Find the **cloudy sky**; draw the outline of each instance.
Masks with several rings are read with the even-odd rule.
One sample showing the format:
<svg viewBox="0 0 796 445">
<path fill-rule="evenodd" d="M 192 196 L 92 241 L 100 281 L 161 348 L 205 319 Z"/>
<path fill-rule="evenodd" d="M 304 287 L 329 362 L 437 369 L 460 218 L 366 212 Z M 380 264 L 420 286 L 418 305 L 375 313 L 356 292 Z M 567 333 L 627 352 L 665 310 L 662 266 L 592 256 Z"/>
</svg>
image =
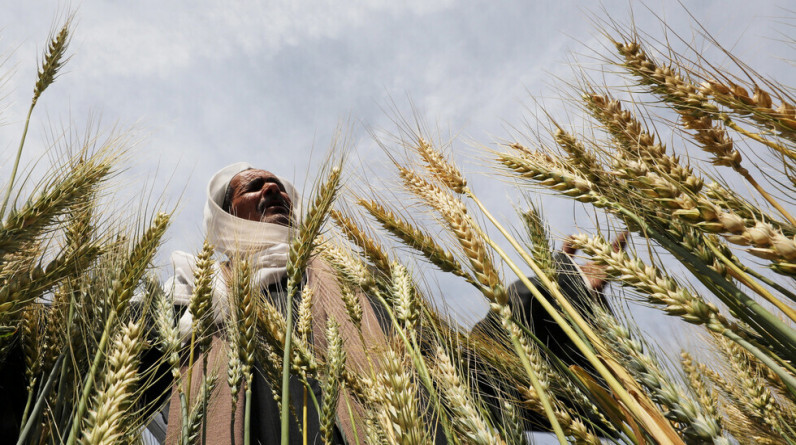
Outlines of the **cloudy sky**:
<svg viewBox="0 0 796 445">
<path fill-rule="evenodd" d="M 572 60 L 578 60 L 596 79 L 601 77 L 594 55 L 606 45 L 592 19 L 607 16 L 595 3 L 571 0 L 545 1 L 407 1 L 380 0 L 324 1 L 220 1 L 167 2 L 147 0 L 134 2 L 88 1 L 73 4 L 76 10 L 70 60 L 60 78 L 44 93 L 33 118 L 22 166 L 38 172 L 48 161 L 48 142 L 66 127 L 79 134 L 92 122 L 104 132 L 114 127 L 135 129 L 134 164 L 119 177 L 121 201 L 137 207 L 142 191 L 177 209 L 174 224 L 159 261 L 164 265 L 172 249 L 195 251 L 201 244 L 201 214 L 206 180 L 222 166 L 242 159 L 292 179 L 299 187 L 311 183 L 336 129 L 342 124 L 352 144 L 347 170 L 350 184 L 388 184 L 387 156 L 370 134 L 396 131 L 395 120 L 418 115 L 444 139 L 456 136 L 451 150 L 470 175 L 476 190 L 501 218 L 511 219 L 520 196 L 493 177 L 486 177 L 483 148 L 517 138 L 513 128 L 534 127 L 535 102 L 543 102 L 562 122 L 571 119 L 557 99 L 562 81 L 573 80 Z M 725 46 L 762 73 L 792 84 L 794 48 L 782 40 L 793 32 L 794 14 L 785 1 L 688 1 L 693 18 L 675 1 L 606 1 L 601 4 L 613 20 L 627 25 L 632 14 L 639 30 L 662 37 L 661 19 L 688 41 L 699 23 Z M 36 0 L 6 3 L 0 25 L 0 56 L 5 57 L 0 134 L 0 179 L 7 180 L 31 95 L 36 67 L 50 30 L 59 24 L 68 8 L 64 3 Z M 542 197 L 543 206 L 557 236 L 593 228 L 592 220 L 571 201 Z M 462 282 L 442 278 L 439 284 L 462 319 L 477 319 L 487 308 Z"/>
<path fill-rule="evenodd" d="M 347 168 L 349 183 L 389 187 L 387 157 L 370 133 L 396 132 L 395 120 L 419 115 L 443 140 L 456 135 L 451 150 L 470 175 L 475 189 L 499 216 L 511 220 L 520 196 L 495 178 L 486 176 L 483 147 L 496 147 L 498 141 L 516 139 L 513 128 L 534 127 L 533 112 L 541 101 L 564 123 L 573 118 L 557 99 L 562 81 L 573 80 L 571 60 L 578 60 L 596 79 L 601 77 L 594 55 L 606 44 L 592 18 L 606 16 L 594 2 L 575 1 L 427 0 L 275 1 L 217 1 L 169 2 L 147 0 L 135 2 L 89 1 L 74 3 L 76 24 L 70 49 L 71 59 L 57 82 L 45 92 L 34 115 L 22 166 L 37 173 L 48 164 L 48 143 L 66 128 L 79 135 L 91 123 L 106 132 L 112 128 L 132 128 L 137 138 L 132 166 L 119 177 L 119 202 L 136 208 L 143 192 L 177 209 L 174 224 L 159 260 L 164 265 L 172 249 L 195 251 L 201 244 L 201 211 L 206 181 L 220 167 L 242 159 L 292 179 L 300 188 L 311 181 L 323 161 L 332 136 L 342 122 L 352 146 Z M 794 14 L 787 1 L 687 1 L 693 20 L 675 1 L 605 1 L 601 4 L 614 21 L 628 24 L 632 12 L 638 29 L 662 37 L 661 19 L 688 41 L 697 22 L 758 71 L 792 85 L 794 46 L 782 40 L 793 32 Z M 50 31 L 62 21 L 67 4 L 34 0 L 6 2 L 0 25 L 0 56 L 6 60 L 0 69 L 5 80 L 0 97 L 0 183 L 7 181 L 30 99 L 37 64 Z M 592 220 L 571 201 L 540 197 L 555 234 L 560 237 L 577 230 L 593 230 Z M 460 281 L 444 278 L 438 283 L 462 320 L 478 319 L 487 307 Z"/>
</svg>

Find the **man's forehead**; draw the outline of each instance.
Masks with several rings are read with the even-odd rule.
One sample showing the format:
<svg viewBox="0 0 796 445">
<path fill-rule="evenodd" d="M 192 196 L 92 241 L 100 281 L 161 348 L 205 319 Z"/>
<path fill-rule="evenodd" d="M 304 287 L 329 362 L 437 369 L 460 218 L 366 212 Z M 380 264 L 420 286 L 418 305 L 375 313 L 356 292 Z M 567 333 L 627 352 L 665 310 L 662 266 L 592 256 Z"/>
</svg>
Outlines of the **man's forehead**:
<svg viewBox="0 0 796 445">
<path fill-rule="evenodd" d="M 247 169 L 235 175 L 230 182 L 238 182 L 253 179 L 259 177 L 270 177 L 277 178 L 277 176 L 271 172 L 266 170 L 260 169 Z"/>
</svg>

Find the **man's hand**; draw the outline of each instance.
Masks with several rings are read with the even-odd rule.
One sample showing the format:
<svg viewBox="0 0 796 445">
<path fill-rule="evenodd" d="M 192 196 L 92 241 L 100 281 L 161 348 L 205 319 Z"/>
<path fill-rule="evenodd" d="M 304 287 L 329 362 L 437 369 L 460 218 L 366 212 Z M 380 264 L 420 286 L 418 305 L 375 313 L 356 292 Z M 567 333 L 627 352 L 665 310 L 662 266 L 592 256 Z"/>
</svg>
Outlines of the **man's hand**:
<svg viewBox="0 0 796 445">
<path fill-rule="evenodd" d="M 586 276 L 589 283 L 596 291 L 601 292 L 607 284 L 605 267 L 592 262 L 589 262 L 580 267 Z M 612 243 L 613 250 L 617 252 L 626 248 L 628 232 L 623 230 Z M 562 252 L 570 256 L 574 255 L 577 251 L 572 245 L 568 237 L 564 242 L 562 248 Z"/>
</svg>

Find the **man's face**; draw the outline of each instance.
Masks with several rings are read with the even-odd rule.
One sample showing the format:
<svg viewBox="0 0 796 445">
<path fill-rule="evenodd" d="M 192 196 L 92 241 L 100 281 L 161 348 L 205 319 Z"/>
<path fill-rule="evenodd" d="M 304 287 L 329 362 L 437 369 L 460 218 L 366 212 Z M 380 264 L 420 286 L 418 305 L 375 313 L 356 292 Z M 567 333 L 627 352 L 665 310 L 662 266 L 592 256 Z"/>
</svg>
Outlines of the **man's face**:
<svg viewBox="0 0 796 445">
<path fill-rule="evenodd" d="M 273 173 L 263 170 L 251 169 L 242 172 L 233 177 L 229 184 L 232 193 L 229 212 L 233 215 L 245 219 L 289 226 L 291 222 L 291 216 L 292 202 L 283 185 Z"/>
</svg>

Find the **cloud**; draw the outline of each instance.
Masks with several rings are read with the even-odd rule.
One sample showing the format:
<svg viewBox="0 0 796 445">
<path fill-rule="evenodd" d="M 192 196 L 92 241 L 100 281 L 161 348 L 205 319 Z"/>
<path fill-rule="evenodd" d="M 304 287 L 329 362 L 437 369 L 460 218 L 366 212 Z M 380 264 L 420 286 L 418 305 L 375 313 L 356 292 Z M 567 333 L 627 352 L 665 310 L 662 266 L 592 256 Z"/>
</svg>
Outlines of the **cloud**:
<svg viewBox="0 0 796 445">
<path fill-rule="evenodd" d="M 264 2 L 193 2 L 190 8 L 153 2 L 115 3 L 93 9 L 85 8 L 78 37 L 85 52 L 91 56 L 82 60 L 81 70 L 96 77 L 111 75 L 166 78 L 178 72 L 210 63 L 216 63 L 242 55 L 246 57 L 273 58 L 286 48 L 297 47 L 309 41 L 338 38 L 352 32 L 379 16 L 403 17 L 407 20 L 449 8 L 454 4 L 452 0 L 437 2 L 414 1 L 404 2 L 366 0 L 346 2 L 344 6 L 334 1 L 315 2 L 285 0 Z"/>
</svg>

